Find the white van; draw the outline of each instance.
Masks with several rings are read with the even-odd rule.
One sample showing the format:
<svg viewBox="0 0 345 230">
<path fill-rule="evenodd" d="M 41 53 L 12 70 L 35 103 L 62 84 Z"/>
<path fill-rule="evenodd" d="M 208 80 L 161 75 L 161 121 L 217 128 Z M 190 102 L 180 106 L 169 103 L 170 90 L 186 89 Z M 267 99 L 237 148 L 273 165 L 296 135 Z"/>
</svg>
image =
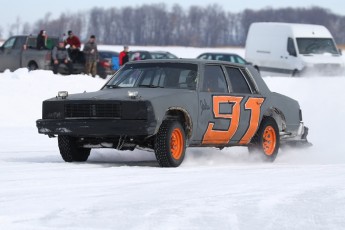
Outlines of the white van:
<svg viewBox="0 0 345 230">
<path fill-rule="evenodd" d="M 258 69 L 262 75 L 289 75 L 296 76 L 308 74 L 308 73 L 320 75 L 338 75 L 344 73 L 344 62 L 331 34 L 328 29 L 320 25 L 300 24 L 284 23 L 262 22 L 260 23 L 252 23 L 249 29 L 246 42 L 245 57 L 247 61 L 252 63 L 254 67 Z"/>
</svg>

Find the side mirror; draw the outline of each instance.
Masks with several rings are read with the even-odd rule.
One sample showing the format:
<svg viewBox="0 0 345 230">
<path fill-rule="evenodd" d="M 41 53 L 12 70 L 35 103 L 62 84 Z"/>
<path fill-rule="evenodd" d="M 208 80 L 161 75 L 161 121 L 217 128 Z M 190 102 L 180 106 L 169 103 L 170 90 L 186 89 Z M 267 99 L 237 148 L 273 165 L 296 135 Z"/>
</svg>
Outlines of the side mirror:
<svg viewBox="0 0 345 230">
<path fill-rule="evenodd" d="M 339 48 L 338 51 L 341 56 L 342 54 L 342 49 Z"/>
</svg>

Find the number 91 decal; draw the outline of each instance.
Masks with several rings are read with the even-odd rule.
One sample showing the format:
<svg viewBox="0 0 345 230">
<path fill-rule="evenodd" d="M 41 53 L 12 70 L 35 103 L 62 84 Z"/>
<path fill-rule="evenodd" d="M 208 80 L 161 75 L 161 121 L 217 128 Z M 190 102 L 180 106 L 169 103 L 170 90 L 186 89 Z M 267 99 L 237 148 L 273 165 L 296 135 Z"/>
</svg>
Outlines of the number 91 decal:
<svg viewBox="0 0 345 230">
<path fill-rule="evenodd" d="M 215 124 L 214 122 L 209 122 L 208 126 L 203 138 L 202 143 L 205 144 L 225 144 L 229 143 L 232 138 L 235 134 L 239 126 L 241 113 L 241 103 L 245 97 L 227 96 L 213 96 L 213 113 L 215 118 L 230 119 L 230 124 L 227 130 L 214 130 L 213 128 Z M 249 97 L 245 103 L 245 110 L 250 110 L 251 114 L 248 128 L 243 136 L 239 142 L 239 144 L 248 144 L 251 139 L 254 135 L 258 127 L 261 109 L 261 106 L 265 99 L 263 98 L 259 98 Z M 220 113 L 220 104 L 233 104 L 232 113 Z"/>
</svg>

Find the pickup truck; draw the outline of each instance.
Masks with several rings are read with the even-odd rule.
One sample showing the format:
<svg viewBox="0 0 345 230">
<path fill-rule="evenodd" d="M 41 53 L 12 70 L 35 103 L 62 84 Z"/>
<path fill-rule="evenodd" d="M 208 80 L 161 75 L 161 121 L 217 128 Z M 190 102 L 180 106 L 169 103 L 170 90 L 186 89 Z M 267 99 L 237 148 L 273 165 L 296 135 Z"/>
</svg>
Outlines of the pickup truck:
<svg viewBox="0 0 345 230">
<path fill-rule="evenodd" d="M 58 37 L 49 37 L 47 41 L 47 49 L 40 50 L 36 49 L 36 36 L 24 35 L 17 36 L 13 36 L 6 40 L 0 48 L 0 71 L 2 72 L 8 69 L 13 71 L 19 68 L 26 67 L 30 70 L 42 69 L 47 70 L 51 70 L 51 51 L 58 42 Z"/>
<path fill-rule="evenodd" d="M 52 51 L 53 47 L 57 45 L 59 38 L 57 37 L 48 37 L 47 44 L 47 49 L 43 49 L 39 50 L 36 47 L 37 40 L 36 36 L 21 35 L 19 36 L 13 36 L 6 40 L 0 48 L 0 73 L 8 69 L 13 71 L 19 68 L 26 67 L 30 70 L 42 69 L 45 70 L 52 70 Z M 115 71 L 111 68 L 112 64 L 111 60 L 113 56 L 118 56 L 117 52 L 107 51 L 99 51 L 100 56 L 100 60 L 97 65 L 97 71 L 98 75 L 102 78 L 106 78 L 108 75 L 112 75 Z M 78 60 L 73 63 L 73 74 L 79 74 L 84 71 L 85 63 L 84 53 L 80 51 Z M 68 74 L 68 67 L 63 64 L 59 66 L 58 72 L 62 74 Z"/>
<path fill-rule="evenodd" d="M 304 126 L 301 109 L 298 102 L 286 96 L 270 91 L 266 84 L 253 66 L 236 64 L 230 62 L 193 59 L 152 60 L 140 61 L 126 63 L 99 91 L 69 95 L 66 91 L 58 93 L 58 96 L 44 101 L 42 111 L 43 117 L 36 122 L 39 133 L 53 137 L 58 136 L 58 144 L 62 158 L 67 162 L 79 161 L 87 161 L 91 148 L 114 148 L 120 150 L 132 150 L 137 147 L 147 149 L 152 149 L 160 166 L 165 167 L 177 167 L 182 163 L 185 153 L 186 147 L 214 147 L 221 148 L 233 146 L 247 146 L 250 151 L 261 152 L 264 159 L 272 162 L 277 155 L 280 144 L 299 145 L 308 145 L 307 137 L 308 128 Z"/>
</svg>

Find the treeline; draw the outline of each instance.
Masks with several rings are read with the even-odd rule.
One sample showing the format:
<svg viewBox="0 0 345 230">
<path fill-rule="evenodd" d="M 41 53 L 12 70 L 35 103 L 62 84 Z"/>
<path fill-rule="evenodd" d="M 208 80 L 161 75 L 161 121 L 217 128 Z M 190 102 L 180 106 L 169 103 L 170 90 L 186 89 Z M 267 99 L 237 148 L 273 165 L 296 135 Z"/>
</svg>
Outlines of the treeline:
<svg viewBox="0 0 345 230">
<path fill-rule="evenodd" d="M 62 13 L 59 18 L 53 19 L 49 13 L 32 25 L 26 23 L 22 24 L 19 18 L 10 28 L 10 34 L 16 34 L 19 32 L 26 34 L 37 34 L 39 30 L 45 29 L 49 35 L 62 36 L 67 30 L 71 30 L 83 40 L 87 40 L 88 36 L 92 34 L 97 36 L 98 43 L 109 44 L 150 45 L 164 46 L 167 45 L 213 47 L 220 46 L 244 46 L 246 37 L 249 27 L 252 22 L 269 22 L 267 21 L 301 23 L 320 24 L 325 26 L 330 30 L 338 44 L 345 44 L 345 17 L 335 14 L 328 10 L 320 7 L 302 8 L 285 8 L 277 9 L 267 8 L 260 10 L 245 10 L 239 13 L 228 12 L 223 9 L 221 5 L 216 4 L 203 7 L 201 6 L 192 6 L 186 10 L 177 4 L 168 9 L 167 5 L 163 4 L 151 4 L 134 7 L 112 8 L 105 9 L 96 7 L 88 11 L 75 13 Z"/>
</svg>

